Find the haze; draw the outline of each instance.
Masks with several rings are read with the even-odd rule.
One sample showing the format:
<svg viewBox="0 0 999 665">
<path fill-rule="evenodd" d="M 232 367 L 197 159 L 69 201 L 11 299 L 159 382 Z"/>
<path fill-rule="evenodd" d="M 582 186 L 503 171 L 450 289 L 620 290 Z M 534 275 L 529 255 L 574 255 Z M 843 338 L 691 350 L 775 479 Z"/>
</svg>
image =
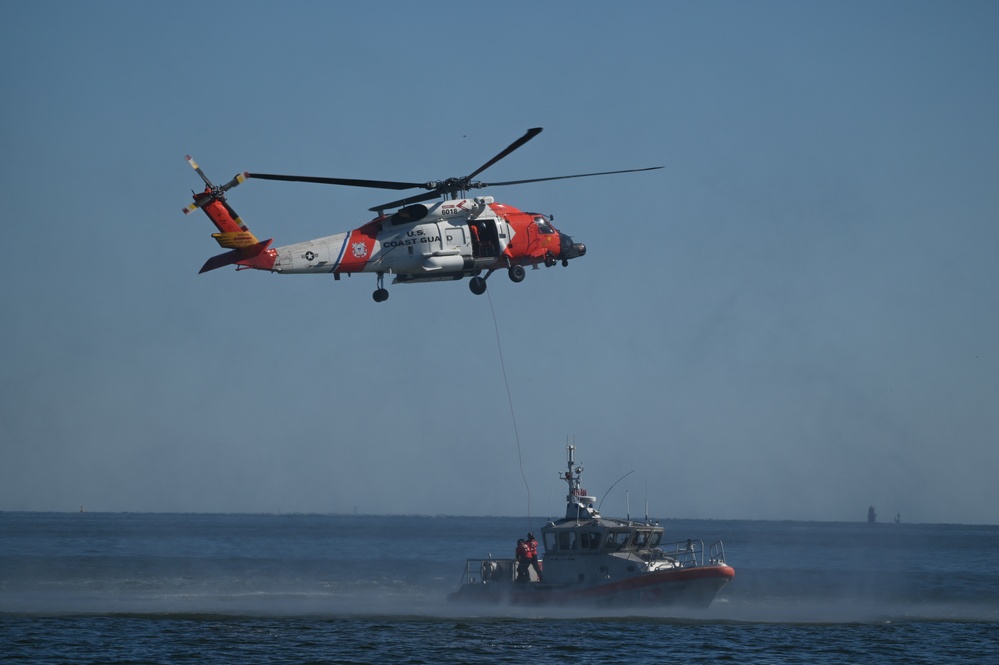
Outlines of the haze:
<svg viewBox="0 0 999 665">
<path fill-rule="evenodd" d="M 633 469 L 602 502 L 604 514 L 644 513 L 663 518 L 863 520 L 871 504 L 883 520 L 996 524 L 999 405 L 997 250 L 999 246 L 999 4 L 983 2 L 689 3 L 294 3 L 33 3 L 7 4 L 0 27 L 3 213 L 0 510 L 335 512 L 544 516 L 561 510 L 566 439 L 575 441 L 586 488 L 599 495 Z M 387 303 L 375 304 L 370 274 L 343 280 L 224 270 L 198 276 L 203 261 L 218 252 L 207 217 L 180 213 L 201 181 L 183 159 L 190 152 L 217 183 L 241 171 L 420 181 L 465 175 L 535 125 L 545 132 L 482 176 L 496 181 L 664 165 L 662 171 L 487 189 L 499 202 L 555 216 L 555 225 L 587 245 L 588 254 L 569 266 L 530 272 L 520 285 L 497 273 L 479 298 L 463 282 L 391 286 Z M 285 244 L 355 228 L 392 192 L 250 180 L 228 198 L 257 236 Z"/>
</svg>

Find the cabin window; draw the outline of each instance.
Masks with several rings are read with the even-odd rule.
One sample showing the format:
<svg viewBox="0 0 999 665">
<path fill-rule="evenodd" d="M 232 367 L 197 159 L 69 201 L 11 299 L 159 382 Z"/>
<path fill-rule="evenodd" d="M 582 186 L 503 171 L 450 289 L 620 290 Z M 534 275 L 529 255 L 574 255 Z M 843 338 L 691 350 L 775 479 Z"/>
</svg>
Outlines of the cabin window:
<svg viewBox="0 0 999 665">
<path fill-rule="evenodd" d="M 654 548 L 658 546 L 661 540 L 663 533 L 661 532 L 653 532 L 650 537 L 649 548 Z"/>
<path fill-rule="evenodd" d="M 428 214 L 429 208 L 425 205 L 421 204 L 417 204 L 404 207 L 399 210 L 390 217 L 390 223 L 393 225 L 400 225 L 413 223 L 423 219 Z"/>
<path fill-rule="evenodd" d="M 534 221 L 540 233 L 548 235 L 555 233 L 554 228 L 550 224 L 548 220 L 544 217 L 539 215 L 534 217 Z"/>
<path fill-rule="evenodd" d="M 553 552 L 557 550 L 556 534 L 552 532 L 548 532 L 544 534 L 544 542 L 545 552 Z"/>
<path fill-rule="evenodd" d="M 576 549 L 576 533 L 572 531 L 563 531 L 558 534 L 558 549 L 561 551 L 568 551 Z"/>
<path fill-rule="evenodd" d="M 630 533 L 629 531 L 611 531 L 606 534 L 605 549 L 618 550 L 624 547 L 627 543 Z"/>
<path fill-rule="evenodd" d="M 600 547 L 601 536 L 600 532 L 583 532 L 581 535 L 581 548 L 585 550 L 598 550 Z"/>
<path fill-rule="evenodd" d="M 634 542 L 634 546 L 638 549 L 644 549 L 649 547 L 649 540 L 652 532 L 641 530 L 636 532 Z"/>
</svg>

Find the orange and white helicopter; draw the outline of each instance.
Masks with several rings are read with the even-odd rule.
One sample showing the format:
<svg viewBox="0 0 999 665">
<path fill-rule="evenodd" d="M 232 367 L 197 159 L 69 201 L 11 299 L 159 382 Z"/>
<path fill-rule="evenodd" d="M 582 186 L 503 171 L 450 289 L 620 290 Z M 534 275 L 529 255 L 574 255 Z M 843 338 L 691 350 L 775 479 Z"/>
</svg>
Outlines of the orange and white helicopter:
<svg viewBox="0 0 999 665">
<path fill-rule="evenodd" d="M 524 212 L 486 196 L 466 198 L 468 190 L 562 179 L 652 170 L 658 167 L 488 183 L 473 181 L 476 176 L 535 137 L 543 129 L 535 127 L 467 176 L 423 183 L 267 174 L 243 172 L 221 186 L 214 185 L 190 156 L 186 158 L 205 183 L 205 190 L 193 194 L 194 202 L 184 209 L 185 214 L 201 208 L 219 230 L 211 236 L 228 252 L 210 258 L 201 269 L 201 273 L 234 264 L 237 270 L 256 269 L 285 274 L 332 274 L 337 281 L 342 274 L 376 273 L 377 287 L 372 296 L 376 302 L 386 301 L 389 294 L 383 283 L 385 274 L 394 275 L 393 283 L 448 281 L 471 277 L 470 290 L 479 296 L 486 291 L 486 279 L 497 270 L 506 269 L 513 283 L 525 279 L 525 266 L 553 266 L 584 255 L 587 248 L 553 227 L 551 216 Z M 421 188 L 430 191 L 376 206 L 376 218 L 354 230 L 272 249 L 272 239 L 259 241 L 227 203 L 225 193 L 249 178 L 400 190 Z M 433 203 L 423 203 L 440 197 L 444 200 Z"/>
</svg>

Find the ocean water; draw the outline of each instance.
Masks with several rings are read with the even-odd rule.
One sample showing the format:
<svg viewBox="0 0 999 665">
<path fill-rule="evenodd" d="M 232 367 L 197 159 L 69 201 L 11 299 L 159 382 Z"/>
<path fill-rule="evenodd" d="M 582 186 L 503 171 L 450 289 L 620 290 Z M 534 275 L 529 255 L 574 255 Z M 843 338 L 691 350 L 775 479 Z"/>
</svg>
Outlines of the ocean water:
<svg viewBox="0 0 999 665">
<path fill-rule="evenodd" d="M 611 612 L 586 607 L 538 608 L 455 606 L 445 599 L 459 584 L 466 557 L 511 556 L 517 538 L 541 526 L 541 519 L 314 515 L 260 515 L 0 513 L 0 663 L 550 663 L 903 663 L 999 663 L 999 526 L 667 520 L 667 539 L 722 540 L 736 576 L 707 610 L 667 609 Z"/>
</svg>

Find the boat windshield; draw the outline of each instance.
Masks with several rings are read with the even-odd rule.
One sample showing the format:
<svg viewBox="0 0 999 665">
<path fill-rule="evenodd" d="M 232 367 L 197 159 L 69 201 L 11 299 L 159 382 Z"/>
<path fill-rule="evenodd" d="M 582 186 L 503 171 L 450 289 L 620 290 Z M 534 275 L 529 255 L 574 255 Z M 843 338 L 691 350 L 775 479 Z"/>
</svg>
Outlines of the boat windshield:
<svg viewBox="0 0 999 665">
<path fill-rule="evenodd" d="M 574 550 L 595 552 L 600 550 L 604 532 L 596 530 L 578 531 L 573 529 L 555 532 L 545 532 L 544 537 L 545 552 L 566 551 L 574 551 Z M 625 542 L 629 532 L 623 532 Z"/>
<path fill-rule="evenodd" d="M 649 549 L 657 547 L 662 537 L 662 531 L 657 531 L 647 530 L 641 529 L 636 532 L 632 544 L 635 549 Z"/>
<path fill-rule="evenodd" d="M 649 543 L 651 532 L 646 530 L 640 530 L 636 532 L 634 539 L 634 547 L 637 549 L 644 549 L 650 546 L 647 544 Z"/>
<path fill-rule="evenodd" d="M 630 531 L 624 530 L 614 530 L 607 533 L 605 544 L 605 549 L 616 551 L 623 548 L 627 544 L 630 535 Z"/>
<path fill-rule="evenodd" d="M 589 531 L 581 533 L 580 545 L 583 550 L 597 551 L 600 547 L 601 537 L 601 533 L 596 531 Z"/>
</svg>

